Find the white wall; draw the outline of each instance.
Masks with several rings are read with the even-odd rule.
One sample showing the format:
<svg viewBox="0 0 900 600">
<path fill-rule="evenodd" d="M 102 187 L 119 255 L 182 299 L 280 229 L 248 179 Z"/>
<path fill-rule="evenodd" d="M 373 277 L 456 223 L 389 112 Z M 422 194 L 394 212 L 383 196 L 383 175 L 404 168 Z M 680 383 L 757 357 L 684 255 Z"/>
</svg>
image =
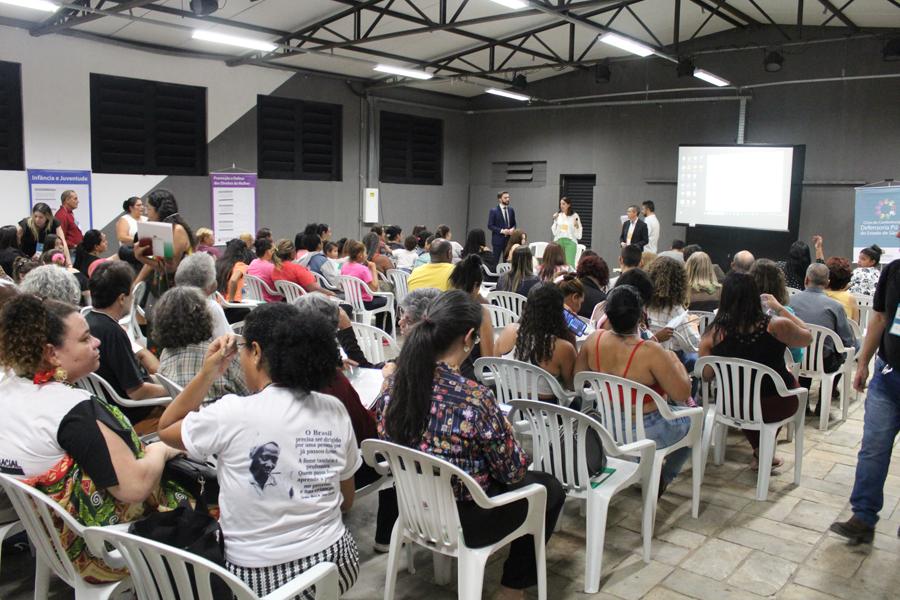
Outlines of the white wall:
<svg viewBox="0 0 900 600">
<path fill-rule="evenodd" d="M 22 63 L 25 168 L 91 170 L 89 74 L 96 73 L 207 87 L 207 114 L 208 140 L 212 140 L 255 105 L 257 94 L 268 94 L 291 77 L 291 73 L 250 66 L 229 67 L 218 61 L 162 56 L 79 39 L 52 35 L 35 38 L 23 30 L 0 26 L 0 60 Z M 122 202 L 130 196 L 144 194 L 166 177 L 160 176 L 94 174 L 92 180 L 93 225 L 99 229 L 114 219 L 121 211 Z M 0 171 L 0 188 L 3 192 L 3 201 L 0 205 L 0 223 L 15 223 L 28 213 L 29 198 L 26 172 Z M 223 166 L 210 164 L 211 170 Z"/>
</svg>

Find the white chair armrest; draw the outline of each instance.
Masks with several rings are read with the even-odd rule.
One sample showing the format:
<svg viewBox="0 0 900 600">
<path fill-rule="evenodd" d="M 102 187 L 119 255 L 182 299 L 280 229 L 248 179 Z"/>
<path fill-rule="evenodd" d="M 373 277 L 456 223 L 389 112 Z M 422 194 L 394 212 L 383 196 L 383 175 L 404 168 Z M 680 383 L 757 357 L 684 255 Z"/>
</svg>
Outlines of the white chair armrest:
<svg viewBox="0 0 900 600">
<path fill-rule="evenodd" d="M 371 291 L 373 292 L 369 292 L 374 296 L 378 296 L 387 298 L 393 301 L 394 295 L 392 292 L 377 292 Z"/>
<path fill-rule="evenodd" d="M 165 396 L 166 397 L 150 398 L 139 400 L 134 400 L 127 398 L 120 398 L 119 401 L 123 406 L 130 407 L 139 407 L 162 406 L 168 406 L 173 400 L 171 397 Z"/>
<path fill-rule="evenodd" d="M 616 456 L 641 454 L 643 460 L 644 456 L 649 459 L 656 450 L 656 445 L 655 441 L 648 439 L 643 439 L 627 444 L 610 448 L 604 447 L 604 451 L 609 455 Z"/>
<path fill-rule="evenodd" d="M 479 494 L 476 490 L 468 489 L 472 495 L 473 499 L 479 507 L 486 509 L 497 508 L 521 500 L 542 497 L 546 502 L 546 488 L 539 484 L 535 483 L 496 496 L 488 497 L 483 491 Z M 481 490 L 480 486 L 477 490 Z"/>
<path fill-rule="evenodd" d="M 287 600 L 301 594 L 302 591 L 314 585 L 316 586 L 316 600 L 337 600 L 339 588 L 338 581 L 338 571 L 335 563 L 325 562 L 315 565 L 273 592 L 263 597 L 262 600 Z"/>
<path fill-rule="evenodd" d="M 119 569 L 127 567 L 125 559 L 117 549 L 108 549 L 102 540 L 90 534 L 91 529 L 103 530 L 108 529 L 127 532 L 129 527 L 130 523 L 121 523 L 104 527 L 93 527 L 85 529 L 83 537 L 91 555 L 102 560 L 105 564 L 114 569 Z"/>
</svg>

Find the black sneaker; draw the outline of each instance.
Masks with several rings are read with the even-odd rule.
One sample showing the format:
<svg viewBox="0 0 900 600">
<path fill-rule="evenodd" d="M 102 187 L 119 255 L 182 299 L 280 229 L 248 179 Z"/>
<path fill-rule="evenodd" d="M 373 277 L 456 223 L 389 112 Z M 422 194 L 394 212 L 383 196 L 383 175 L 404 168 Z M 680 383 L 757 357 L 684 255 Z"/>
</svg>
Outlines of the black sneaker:
<svg viewBox="0 0 900 600">
<path fill-rule="evenodd" d="M 843 537 L 847 538 L 849 545 L 856 545 L 866 543 L 872 543 L 874 536 L 875 529 L 858 519 L 855 516 L 844 522 L 834 522 L 830 527 L 831 531 Z"/>
</svg>

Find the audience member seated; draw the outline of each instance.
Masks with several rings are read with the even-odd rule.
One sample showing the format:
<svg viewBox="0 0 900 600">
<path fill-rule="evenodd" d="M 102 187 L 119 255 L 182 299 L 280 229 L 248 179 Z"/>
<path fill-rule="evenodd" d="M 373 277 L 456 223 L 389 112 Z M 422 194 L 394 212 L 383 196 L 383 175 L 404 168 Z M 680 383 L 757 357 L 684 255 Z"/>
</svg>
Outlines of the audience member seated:
<svg viewBox="0 0 900 600">
<path fill-rule="evenodd" d="M 256 257 L 252 260 L 247 269 L 246 274 L 257 277 L 263 281 L 269 289 L 275 290 L 273 275 L 276 266 L 273 260 L 275 250 L 273 239 L 266 237 L 257 237 L 254 243 Z M 277 302 L 283 300 L 282 296 L 270 293 L 264 289 L 262 293 L 264 302 Z"/>
<path fill-rule="evenodd" d="M 563 314 L 564 307 L 563 294 L 556 285 L 540 285 L 531 291 L 518 322 L 506 326 L 498 338 L 495 349 L 496 354 L 505 358 L 510 358 L 535 365 L 543 369 L 556 378 L 563 388 L 572 390 L 576 355 L 576 339 L 574 333 L 567 327 Z M 556 404 L 558 400 L 545 383 L 538 391 L 540 398 Z"/>
<path fill-rule="evenodd" d="M 478 358 L 494 356 L 494 333 L 491 314 L 486 306 L 487 302 L 480 294 L 480 290 L 484 277 L 481 258 L 476 254 L 471 254 L 456 264 L 450 276 L 450 289 L 460 290 L 469 294 L 472 299 L 482 305 L 483 318 L 478 333 L 479 341 L 474 344 L 472 350 L 460 366 L 460 373 L 468 379 L 475 379 L 474 363 Z"/>
<path fill-rule="evenodd" d="M 216 262 L 216 268 L 217 290 L 230 302 L 241 302 L 243 295 L 243 280 L 253 256 L 244 240 L 238 238 L 230 240 L 227 244 L 222 258 Z"/>
<path fill-rule="evenodd" d="M 859 349 L 859 343 L 850 327 L 844 306 L 824 293 L 829 281 L 829 270 L 826 265 L 819 263 L 809 264 L 804 283 L 804 291 L 790 297 L 790 305 L 799 319 L 806 323 L 827 328 L 835 332 L 840 338 L 844 346 Z M 823 362 L 826 372 L 832 373 L 838 370 L 846 359 L 846 355 L 836 353 L 831 339 L 826 339 L 824 346 Z M 800 378 L 800 385 L 808 388 L 811 382 L 806 378 Z M 832 393 L 837 396 L 839 388 L 836 384 Z M 817 405 L 815 414 L 819 414 L 822 402 Z M 835 383 L 839 382 L 841 378 L 836 378 Z"/>
<path fill-rule="evenodd" d="M 65 236 L 59 221 L 55 219 L 49 205 L 43 202 L 39 202 L 33 205 L 31 216 L 18 221 L 17 230 L 20 249 L 25 256 L 34 258 L 46 249 L 46 236 L 52 234 L 63 240 L 67 263 L 71 260 L 69 250 L 65 245 Z"/>
<path fill-rule="evenodd" d="M 407 285 L 409 291 L 421 288 L 436 288 L 443 291 L 449 289 L 450 285 L 449 279 L 454 267 L 452 263 L 452 247 L 448 241 L 441 239 L 436 239 L 430 244 L 429 262 L 415 268 L 408 279 Z"/>
<path fill-rule="evenodd" d="M 683 262 L 686 263 L 692 254 L 703 251 L 702 247 L 697 244 L 689 244 L 684 247 L 682 254 Z M 723 282 L 726 275 L 718 264 L 713 263 L 713 267 L 717 280 L 719 283 Z"/>
<path fill-rule="evenodd" d="M 91 266 L 97 261 L 101 259 L 102 254 L 106 252 L 108 248 L 108 242 L 105 234 L 95 229 L 91 229 L 84 233 L 80 243 L 76 249 L 73 267 L 89 278 L 92 272 Z"/>
<path fill-rule="evenodd" d="M 171 286 L 172 278 L 181 260 L 190 253 L 196 244 L 193 231 L 180 214 L 177 202 L 171 191 L 164 189 L 157 189 L 148 193 L 146 202 L 148 220 L 152 222 L 169 223 L 173 224 L 173 258 L 152 257 L 152 246 L 135 246 L 135 258 L 144 264 L 135 282 L 147 281 L 149 294 L 147 309 Z"/>
<path fill-rule="evenodd" d="M 426 229 L 422 229 L 417 235 L 416 233 L 417 241 L 417 246 L 416 251 L 420 258 L 423 254 L 427 254 L 427 245 L 430 244 L 429 239 L 433 237 L 433 234 Z"/>
<path fill-rule="evenodd" d="M 400 249 L 404 247 L 401 227 L 396 225 L 390 225 L 385 228 L 385 236 L 388 249 L 392 252 L 395 250 Z"/>
<path fill-rule="evenodd" d="M 40 261 L 42 265 L 50 265 L 66 271 L 74 277 L 80 288 L 80 295 L 79 304 L 82 306 L 90 306 L 89 278 L 80 271 L 67 264 L 65 255 L 63 251 L 58 249 L 50 249 L 43 252 L 40 257 Z M 47 236 L 48 241 L 54 236 Z"/>
<path fill-rule="evenodd" d="M 52 498 L 83 526 L 107 526 L 133 521 L 160 507 L 172 508 L 189 497 L 179 487 L 160 481 L 166 461 L 177 456 L 176 451 L 159 442 L 144 447 L 119 409 L 70 384 L 97 369 L 99 340 L 92 336 L 85 320 L 73 305 L 22 294 L 9 299 L 0 313 L 0 363 L 11 372 L 0 384 L 0 403 L 4 416 L 0 428 L 0 459 L 4 473 L 23 479 Z M 124 569 L 113 569 L 89 553 L 79 538 L 69 533 L 61 538 L 66 552 L 78 571 L 88 582 L 97 583 L 119 580 L 128 575 Z"/>
<path fill-rule="evenodd" d="M 393 250 L 392 254 L 396 263 L 396 268 L 411 271 L 418 254 L 416 251 L 417 238 L 411 235 L 406 237 L 403 244 L 400 248 Z"/>
<path fill-rule="evenodd" d="M 538 274 L 539 278 L 542 283 L 555 283 L 556 279 L 563 274 L 572 271 L 572 267 L 567 264 L 564 250 L 559 244 L 553 243 L 548 243 L 542 256 L 540 269 Z"/>
<path fill-rule="evenodd" d="M 460 375 L 457 369 L 473 346 L 482 322 L 482 308 L 467 293 L 453 290 L 444 294 L 431 305 L 424 320 L 412 328 L 398 359 L 396 374 L 387 380 L 385 389 L 376 403 L 376 417 L 381 438 L 425 452 L 448 461 L 471 475 L 487 494 L 492 496 L 538 482 L 547 488 L 545 524 L 545 542 L 549 540 L 564 502 L 562 486 L 552 475 L 527 469 L 528 458 L 513 434 L 512 428 L 488 388 Z M 462 531 L 468 545 L 474 547 L 486 546 L 501 539 L 520 525 L 523 518 L 521 503 L 487 511 L 477 507 L 463 487 L 454 483 Z M 536 585 L 537 577 L 533 538 L 524 536 L 512 542 L 501 580 L 507 598 L 524 599 L 524 589 Z"/>
<path fill-rule="evenodd" d="M 527 297 L 531 289 L 541 281 L 533 272 L 533 268 L 534 260 L 529 246 L 519 246 L 513 253 L 510 262 L 510 270 L 500 274 L 496 288 L 497 291 L 514 292 Z"/>
<path fill-rule="evenodd" d="M 217 285 L 214 259 L 209 253 L 198 252 L 184 258 L 179 265 L 175 275 L 175 286 L 191 286 L 199 289 L 206 298 L 207 311 L 211 319 L 212 334 L 206 338 L 216 338 L 233 332 L 221 305 L 214 298 Z M 158 344 L 160 340 L 153 340 Z"/>
<path fill-rule="evenodd" d="M 136 400 L 168 396 L 162 385 L 153 383 L 148 373 L 158 370 L 158 361 L 148 350 L 134 346 L 118 320 L 128 315 L 132 305 L 131 290 L 133 271 L 127 264 L 120 262 L 107 262 L 98 267 L 90 281 L 93 306 L 86 316 L 91 335 L 100 340 L 100 364 L 96 372 L 110 384 L 119 396 Z M 157 412 L 154 407 L 121 408 L 140 432 L 147 433 L 155 430 Z M 139 423 L 146 419 L 148 423 Z"/>
<path fill-rule="evenodd" d="M 752 253 L 746 250 L 736 252 L 731 263 L 731 272 L 748 273 L 754 262 L 755 258 Z"/>
<path fill-rule="evenodd" d="M 576 274 L 572 273 L 568 273 L 563 275 L 556 285 L 564 295 L 564 309 L 575 315 L 578 315 L 584 302 L 584 286 L 578 279 Z"/>
<path fill-rule="evenodd" d="M 644 308 L 640 293 L 633 285 L 621 284 L 612 289 L 606 300 L 606 315 L 612 331 L 599 330 L 591 334 L 583 345 L 577 357 L 576 372 L 590 371 L 612 375 L 646 385 L 665 399 L 683 405 L 689 400 L 691 385 L 688 373 L 675 354 L 666 350 L 655 341 L 642 339 L 639 332 Z M 686 416 L 669 421 L 660 414 L 653 399 L 645 396 L 640 404 L 643 414 L 643 425 L 646 437 L 655 441 L 658 449 L 670 446 L 681 440 L 689 431 L 690 421 Z M 658 494 L 661 496 L 667 487 L 675 478 L 690 455 L 690 448 L 684 447 L 668 455 L 662 470 Z M 633 431 L 637 415 L 632 415 Z M 677 262 L 673 259 L 663 258 L 663 260 Z M 618 400 L 624 404 L 625 398 Z"/>
<path fill-rule="evenodd" d="M 829 273 L 829 280 L 824 293 L 829 297 L 839 302 L 845 310 L 847 317 L 851 320 L 859 322 L 859 306 L 856 300 L 849 291 L 850 282 L 852 275 L 849 261 L 845 258 L 839 257 L 829 257 L 825 263 Z"/>
<path fill-rule="evenodd" d="M 650 324 L 646 309 L 653 296 L 654 286 L 646 272 L 636 267 L 624 273 L 617 279 L 615 287 L 629 285 L 637 289 L 641 298 L 642 312 L 639 324 L 639 334 L 641 338 L 647 340 L 652 339 L 658 342 L 666 341 L 671 335 L 671 331 L 667 329 L 659 330 L 655 336 L 650 329 Z M 596 322 L 596 328 L 610 330 L 613 329 L 605 314 L 605 301 L 603 307 L 604 312 Z"/>
<path fill-rule="evenodd" d="M 786 286 L 802 291 L 807 269 L 812 262 L 809 247 L 805 242 L 798 240 L 793 243 L 790 248 L 786 260 L 782 261 L 777 261 L 776 264 L 782 271 L 785 275 Z"/>
<path fill-rule="evenodd" d="M 436 238 L 444 240 L 451 244 L 453 261 L 455 263 L 460 260 L 463 250 L 463 246 L 454 240 L 452 240 L 452 233 L 449 226 L 442 224 L 436 227 L 434 234 Z"/>
<path fill-rule="evenodd" d="M 749 273 L 754 279 L 761 294 L 768 294 L 774 297 L 785 310 L 793 315 L 795 310 L 788 305 L 789 297 L 786 287 L 784 274 L 772 260 L 762 258 L 756 260 Z M 801 363 L 805 347 L 789 347 L 793 362 Z"/>
<path fill-rule="evenodd" d="M 383 274 L 395 267 L 390 257 L 382 252 L 386 247 L 384 240 L 379 237 L 377 233 L 371 232 L 363 237 L 362 242 L 366 248 L 368 260 L 374 263 L 379 272 Z"/>
<path fill-rule="evenodd" d="M 13 266 L 12 279 L 14 283 L 21 284 L 28 273 L 42 265 L 39 262 L 31 258 L 23 257 L 17 257 L 13 262 Z"/>
<path fill-rule="evenodd" d="M 490 271 L 495 272 L 497 263 L 492 251 L 486 244 L 486 235 L 483 229 L 477 228 L 470 230 L 466 238 L 466 243 L 462 250 L 461 257 L 463 259 L 470 255 L 476 255 L 480 257 L 483 263 Z M 496 278 L 486 276 L 488 281 L 492 282 L 496 281 Z"/>
<path fill-rule="evenodd" d="M 180 386 L 185 387 L 201 370 L 212 336 L 212 322 L 207 306 L 207 298 L 196 287 L 179 285 L 166 292 L 153 308 L 151 327 L 153 340 L 161 350 L 158 372 Z M 209 389 L 207 400 L 216 400 L 228 394 L 247 395 L 248 391 L 237 360 L 233 360 L 221 374 L 214 380 Z"/>
<path fill-rule="evenodd" d="M 13 262 L 17 258 L 26 256 L 18 249 L 18 235 L 17 228 L 12 225 L 0 227 L 0 266 L 9 277 L 13 277 Z"/>
<path fill-rule="evenodd" d="M 81 300 L 82 294 L 78 281 L 75 276 L 64 268 L 53 264 L 49 264 L 36 267 L 29 271 L 20 284 L 20 291 L 25 294 L 32 294 L 44 299 L 52 299 L 78 306 Z"/>
<path fill-rule="evenodd" d="M 294 305 L 275 303 L 259 306 L 246 317 L 242 343 L 227 335 L 212 342 L 200 372 L 166 410 L 160 422 L 160 438 L 198 461 L 216 455 L 221 513 L 219 523 L 222 529 L 227 567 L 259 596 L 270 594 L 313 566 L 325 561 L 337 564 L 341 594 L 354 584 L 359 570 L 357 545 L 342 521 L 342 512 L 350 509 L 354 499 L 354 475 L 362 462 L 348 411 L 336 398 L 318 392 L 334 380 L 339 357 L 333 331 L 322 319 L 303 319 Z M 226 395 L 215 403 L 203 405 L 213 383 L 238 355 L 251 396 Z"/>
<path fill-rule="evenodd" d="M 880 276 L 880 271 L 878 267 L 883 250 L 876 244 L 861 250 L 858 256 L 858 266 L 852 273 L 849 291 L 853 294 L 857 294 L 873 296 Z M 2 230 L 0 230 L 0 240 L 2 240 Z M 0 241 L 0 248 L 2 248 L 2 241 Z"/>
<path fill-rule="evenodd" d="M 645 250 L 641 253 L 641 257 L 640 268 L 648 270 L 651 264 L 656 260 L 657 254 Z"/>
<path fill-rule="evenodd" d="M 355 277 L 364 283 L 361 295 L 366 310 L 372 310 L 386 306 L 387 301 L 386 296 L 373 296 L 371 292 L 379 292 L 377 269 L 375 263 L 367 260 L 367 251 L 365 246 L 360 242 L 353 240 L 347 240 L 345 247 L 347 251 L 348 259 L 341 268 L 342 275 Z M 376 324 L 384 330 L 385 313 L 376 314 Z"/>
<path fill-rule="evenodd" d="M 696 351 L 700 338 L 694 325 L 686 315 L 687 281 L 685 266 L 673 259 L 663 258 L 655 261 L 647 272 L 654 286 L 653 295 L 647 305 L 647 314 L 650 321 L 651 329 L 658 333 L 656 338 L 666 350 L 674 350 L 689 372 L 692 372 L 697 355 Z M 673 328 L 667 324 L 680 317 L 679 323 Z"/>
<path fill-rule="evenodd" d="M 318 234 L 312 233 L 301 235 L 301 247 L 305 249 L 307 253 L 303 260 L 297 262 L 303 265 L 311 271 L 324 277 L 330 286 L 336 289 L 340 289 L 340 283 L 338 279 L 339 272 L 325 250 L 321 237 Z M 337 245 L 331 242 L 327 242 L 336 251 Z M 335 251 L 333 258 L 337 259 L 337 254 Z"/>
<path fill-rule="evenodd" d="M 584 289 L 584 296 L 580 311 L 578 311 L 579 316 L 590 318 L 596 305 L 605 300 L 609 283 L 609 269 L 607 263 L 600 257 L 594 253 L 588 254 L 586 250 L 580 258 L 577 268 L 577 276 Z"/>
<path fill-rule="evenodd" d="M 659 256 L 671 258 L 683 263 L 685 262 L 685 259 L 683 251 L 685 245 L 684 241 L 676 239 L 671 244 L 671 249 L 659 253 Z"/>
<path fill-rule="evenodd" d="M 273 257 L 274 269 L 272 275 L 273 281 L 285 280 L 298 285 L 308 293 L 317 292 L 333 297 L 334 293 L 321 287 L 308 268 L 294 262 L 296 251 L 293 243 L 287 239 L 281 239 L 277 243 Z"/>
<path fill-rule="evenodd" d="M 619 276 L 610 280 L 609 285 L 615 287 L 618 277 L 632 269 L 640 268 L 640 264 L 642 259 L 642 251 L 638 246 L 632 245 L 626 245 L 621 249 L 618 261 L 620 272 Z"/>
<path fill-rule="evenodd" d="M 780 376 L 788 389 L 796 388 L 796 382 L 786 367 L 784 352 L 786 347 L 805 347 L 811 342 L 812 336 L 802 321 L 788 311 L 770 294 L 761 295 L 753 276 L 746 274 L 734 273 L 727 276 L 723 284 L 719 309 L 714 320 L 707 328 L 700 345 L 700 356 L 711 355 L 749 360 L 768 366 Z M 795 413 L 798 406 L 796 396 L 784 398 L 777 395 L 774 383 L 768 378 L 764 378 L 762 386 L 760 403 L 763 422 L 774 422 L 782 420 Z M 758 469 L 759 430 L 742 429 L 753 450 L 752 469 Z M 713 368 L 706 367 L 702 375 L 706 381 L 714 376 Z M 784 462 L 775 456 L 771 467 L 778 467 Z M 764 311 L 763 304 L 772 315 L 768 316 Z"/>
<path fill-rule="evenodd" d="M 202 227 L 197 230 L 196 235 L 196 246 L 195 251 L 207 253 L 215 259 L 221 258 L 222 252 L 214 246 L 214 232 L 208 228 Z"/>
<path fill-rule="evenodd" d="M 399 312 L 398 328 L 401 338 L 408 335 L 413 325 L 421 321 L 431 304 L 442 292 L 435 288 L 420 288 L 406 294 L 399 304 Z"/>
<path fill-rule="evenodd" d="M 701 251 L 693 253 L 685 264 L 688 289 L 688 310 L 715 312 L 718 307 L 721 291 L 721 286 L 715 274 L 712 262 L 707 254 Z"/>
<path fill-rule="evenodd" d="M 523 246 L 528 247 L 527 235 L 525 231 L 520 229 L 515 229 L 510 235 L 504 250 L 504 262 L 508 262 L 511 263 L 513 258 L 514 253 L 518 248 Z"/>
</svg>

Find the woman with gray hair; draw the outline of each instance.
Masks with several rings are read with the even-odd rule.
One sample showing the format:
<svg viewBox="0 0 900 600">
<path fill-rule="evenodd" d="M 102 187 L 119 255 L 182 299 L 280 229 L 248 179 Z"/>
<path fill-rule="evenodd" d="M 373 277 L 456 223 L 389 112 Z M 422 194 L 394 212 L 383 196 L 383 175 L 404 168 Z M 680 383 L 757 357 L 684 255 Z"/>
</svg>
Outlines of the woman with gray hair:
<svg viewBox="0 0 900 600">
<path fill-rule="evenodd" d="M 182 387 L 186 386 L 201 370 L 212 335 L 212 320 L 206 305 L 207 299 L 196 287 L 181 286 L 167 290 L 154 306 L 151 323 L 152 337 L 162 350 L 158 372 Z M 234 360 L 225 372 L 213 382 L 207 399 L 214 400 L 227 394 L 248 395 L 248 390 L 238 362 Z M 186 261 L 196 255 L 185 257 Z"/>
<path fill-rule="evenodd" d="M 400 303 L 400 318 L 398 322 L 399 330 L 401 336 L 406 336 L 410 328 L 421 320 L 432 303 L 442 292 L 436 288 L 419 288 L 408 293 Z"/>
<path fill-rule="evenodd" d="M 37 296 L 43 299 L 51 299 L 78 306 L 82 296 L 80 287 L 76 278 L 64 268 L 51 264 L 36 267 L 26 275 L 20 286 L 20 291 Z"/>
<path fill-rule="evenodd" d="M 224 335 L 233 333 L 222 307 L 216 300 L 214 296 L 217 288 L 215 262 L 212 256 L 205 252 L 197 252 L 182 259 L 175 274 L 175 286 L 190 286 L 198 288 L 206 297 L 207 308 L 212 319 L 212 338 L 215 339 Z"/>
</svg>

